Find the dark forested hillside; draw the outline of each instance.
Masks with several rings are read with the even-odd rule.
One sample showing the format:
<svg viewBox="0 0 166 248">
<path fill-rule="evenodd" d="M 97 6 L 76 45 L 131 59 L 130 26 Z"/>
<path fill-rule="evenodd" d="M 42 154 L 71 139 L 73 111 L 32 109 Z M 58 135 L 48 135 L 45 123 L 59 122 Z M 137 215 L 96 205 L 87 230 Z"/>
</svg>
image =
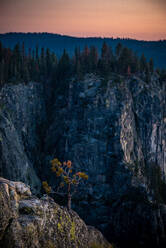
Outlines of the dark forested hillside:
<svg viewBox="0 0 166 248">
<path fill-rule="evenodd" d="M 85 46 L 81 51 L 79 47 L 75 47 L 74 55 L 70 57 L 65 48 L 59 59 L 58 56 L 48 48 L 36 46 L 37 47 L 26 50 L 24 41 L 21 43 L 17 43 L 13 48 L 5 47 L 0 41 L 0 87 L 7 83 L 15 83 L 24 82 L 26 83 L 30 81 L 44 82 L 49 81 L 58 87 L 59 83 L 67 80 L 72 77 L 79 79 L 82 79 L 86 73 L 93 73 L 107 79 L 113 74 L 130 77 L 132 75 L 138 76 L 148 83 L 151 81 L 152 75 L 155 71 L 161 79 L 166 76 L 166 70 L 154 69 L 154 62 L 151 57 L 149 61 L 143 53 L 140 57 L 132 50 L 124 46 L 120 43 L 118 43 L 114 50 L 110 45 L 104 41 L 100 50 L 94 46 Z"/>
<path fill-rule="evenodd" d="M 66 49 L 70 56 L 74 54 L 75 46 L 80 47 L 81 51 L 86 45 L 91 46 L 93 45 L 99 49 L 101 49 L 103 42 L 104 41 L 114 49 L 119 42 L 124 46 L 130 48 L 140 56 L 143 52 L 148 60 L 152 57 L 155 61 L 154 67 L 165 68 L 166 60 L 166 41 L 141 41 L 130 39 L 122 39 L 116 38 L 118 39 L 108 38 L 79 38 L 61 35 L 48 33 L 8 33 L 6 34 L 0 34 L 0 39 L 3 44 L 3 46 L 12 48 L 17 44 L 15 43 L 20 43 L 24 42 L 26 50 L 29 48 L 35 48 L 37 44 L 40 47 L 48 48 L 52 51 L 55 52 L 58 57 L 62 55 L 64 47 Z"/>
</svg>

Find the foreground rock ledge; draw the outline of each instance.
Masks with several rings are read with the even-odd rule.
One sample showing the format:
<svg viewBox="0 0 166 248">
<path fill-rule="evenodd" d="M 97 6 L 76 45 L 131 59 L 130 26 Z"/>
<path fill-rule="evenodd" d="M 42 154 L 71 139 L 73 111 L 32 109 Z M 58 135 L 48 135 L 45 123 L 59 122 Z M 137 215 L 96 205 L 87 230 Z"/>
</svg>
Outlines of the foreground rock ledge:
<svg viewBox="0 0 166 248">
<path fill-rule="evenodd" d="M 0 248 L 40 248 L 38 247 L 46 248 L 94 248 L 92 247 L 108 248 L 113 247 L 108 243 L 100 232 L 94 228 L 89 226 L 86 226 L 82 219 L 73 211 L 69 211 L 55 203 L 53 199 L 47 196 L 45 196 L 40 199 L 32 195 L 29 187 L 21 182 L 13 182 L 0 177 Z"/>
</svg>

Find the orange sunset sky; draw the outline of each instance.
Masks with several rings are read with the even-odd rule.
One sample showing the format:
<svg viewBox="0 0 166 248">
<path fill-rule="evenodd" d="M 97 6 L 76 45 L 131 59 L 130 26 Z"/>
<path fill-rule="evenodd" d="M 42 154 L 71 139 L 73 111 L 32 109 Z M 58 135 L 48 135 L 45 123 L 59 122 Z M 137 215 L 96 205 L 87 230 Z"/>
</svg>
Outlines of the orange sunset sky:
<svg viewBox="0 0 166 248">
<path fill-rule="evenodd" d="M 89 36 L 114 37 L 125 37 L 148 40 L 166 39 L 166 0 L 0 0 L 0 33 L 13 32 L 47 32 L 86 37 Z"/>
</svg>

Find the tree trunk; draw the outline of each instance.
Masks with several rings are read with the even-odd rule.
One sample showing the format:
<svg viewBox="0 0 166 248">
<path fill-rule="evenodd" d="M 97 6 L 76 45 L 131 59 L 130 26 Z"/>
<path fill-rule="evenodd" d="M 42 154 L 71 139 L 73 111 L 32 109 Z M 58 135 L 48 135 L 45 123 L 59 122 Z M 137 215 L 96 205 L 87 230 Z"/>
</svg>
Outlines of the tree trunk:
<svg viewBox="0 0 166 248">
<path fill-rule="evenodd" d="M 67 205 L 69 212 L 71 209 L 71 196 L 72 195 L 68 194 L 68 207 Z"/>
<path fill-rule="evenodd" d="M 67 205 L 69 212 L 71 209 L 71 198 L 70 189 L 71 185 L 69 183 L 68 188 L 68 201 Z"/>
</svg>

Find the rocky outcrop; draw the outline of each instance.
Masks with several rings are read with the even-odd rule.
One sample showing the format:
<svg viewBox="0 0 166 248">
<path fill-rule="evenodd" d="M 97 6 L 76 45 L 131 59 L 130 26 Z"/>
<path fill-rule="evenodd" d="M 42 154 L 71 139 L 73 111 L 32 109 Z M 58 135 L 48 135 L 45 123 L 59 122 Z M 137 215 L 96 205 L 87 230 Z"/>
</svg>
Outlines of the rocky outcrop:
<svg viewBox="0 0 166 248">
<path fill-rule="evenodd" d="M 0 247 L 5 248 L 29 248 L 27 247 L 36 248 L 87 248 L 97 247 L 106 248 L 112 247 L 104 238 L 100 232 L 94 228 L 86 226 L 82 219 L 72 210 L 70 212 L 65 208 L 61 207 L 55 203 L 53 199 L 47 196 L 44 196 L 40 199 L 31 195 L 30 188 L 21 182 L 14 182 L 1 178 L 0 179 Z"/>
</svg>

